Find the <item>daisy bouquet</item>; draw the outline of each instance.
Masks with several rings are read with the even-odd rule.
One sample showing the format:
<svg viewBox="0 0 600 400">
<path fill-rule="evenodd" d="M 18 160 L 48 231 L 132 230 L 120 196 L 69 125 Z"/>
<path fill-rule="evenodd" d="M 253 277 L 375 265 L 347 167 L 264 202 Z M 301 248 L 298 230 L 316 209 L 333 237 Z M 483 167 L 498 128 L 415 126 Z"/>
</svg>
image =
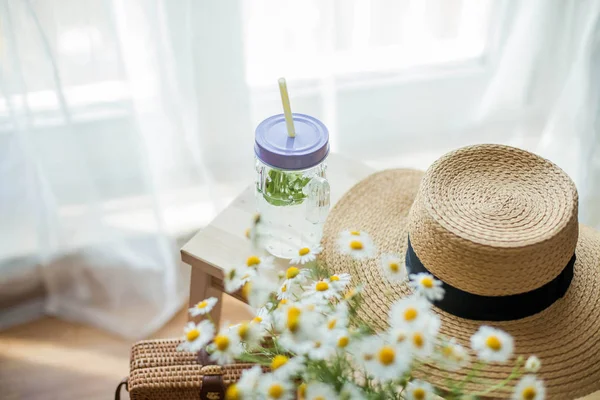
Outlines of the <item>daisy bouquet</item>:
<svg viewBox="0 0 600 400">
<path fill-rule="evenodd" d="M 396 254 L 380 255 L 380 264 L 386 278 L 398 282 L 407 279 L 414 290 L 413 295 L 392 303 L 388 317 L 389 329 L 377 333 L 357 316 L 361 301 L 361 285 L 353 285 L 350 274 L 330 274 L 317 260 L 320 246 L 299 248 L 298 255 L 285 270 L 276 268 L 271 258 L 260 255 L 250 255 L 244 263 L 228 268 L 225 275 L 226 292 L 240 292 L 256 312 L 252 319 L 235 325 L 226 325 L 217 330 L 208 315 L 217 300 L 210 297 L 190 309 L 190 314 L 208 316 L 198 324 L 188 323 L 180 350 L 195 352 L 205 348 L 215 363 L 251 362 L 257 365 L 243 372 L 238 382 L 229 386 L 226 393 L 227 400 L 269 399 L 278 400 L 296 399 L 317 400 L 342 399 L 346 400 L 387 399 L 423 400 L 440 398 L 453 399 L 471 399 L 493 397 L 502 392 L 504 397 L 525 400 L 539 400 L 545 397 L 544 383 L 535 376 L 541 362 L 534 355 L 526 361 L 518 358 L 511 374 L 495 382 L 487 382 L 484 390 L 468 391 L 468 381 L 477 381 L 477 370 L 488 362 L 507 362 L 513 354 L 514 342 L 509 334 L 493 327 L 483 326 L 473 335 L 468 349 L 454 339 L 439 335 L 441 320 L 432 310 L 431 301 L 443 298 L 444 290 L 441 283 L 428 274 L 406 275 L 404 263 Z M 356 259 L 376 257 L 376 246 L 366 232 L 348 231 L 339 234 L 339 250 Z M 427 382 L 419 372 L 419 367 L 425 363 L 449 371 L 465 368 L 471 370 L 460 382 L 449 378 L 441 388 Z"/>
</svg>

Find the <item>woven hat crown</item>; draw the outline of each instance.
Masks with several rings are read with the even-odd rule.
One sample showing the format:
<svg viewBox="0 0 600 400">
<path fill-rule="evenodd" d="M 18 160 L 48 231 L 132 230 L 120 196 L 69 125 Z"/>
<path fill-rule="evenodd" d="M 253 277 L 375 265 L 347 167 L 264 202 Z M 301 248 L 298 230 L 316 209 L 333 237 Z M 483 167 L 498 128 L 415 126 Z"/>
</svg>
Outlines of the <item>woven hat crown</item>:
<svg viewBox="0 0 600 400">
<path fill-rule="evenodd" d="M 573 256 L 578 241 L 578 196 L 574 183 L 559 167 L 536 155 L 516 148 L 497 145 L 480 145 L 462 148 L 447 154 L 434 163 L 426 172 L 409 216 L 408 230 L 411 243 L 416 254 L 431 273 L 448 284 L 467 292 L 487 296 L 501 296 L 527 292 L 541 287 L 559 275 Z"/>
</svg>

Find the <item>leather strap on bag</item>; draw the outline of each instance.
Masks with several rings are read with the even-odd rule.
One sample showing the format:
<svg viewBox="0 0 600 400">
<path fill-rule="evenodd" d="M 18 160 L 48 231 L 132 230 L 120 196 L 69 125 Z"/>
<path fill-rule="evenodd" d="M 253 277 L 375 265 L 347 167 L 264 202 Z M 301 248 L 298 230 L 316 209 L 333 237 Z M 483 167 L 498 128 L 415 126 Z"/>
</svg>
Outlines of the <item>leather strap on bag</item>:
<svg viewBox="0 0 600 400">
<path fill-rule="evenodd" d="M 128 378 L 126 377 L 127 378 L 123 378 L 121 382 L 118 385 L 115 392 L 115 400 L 120 400 L 120 395 L 122 386 L 126 386 L 125 387 L 128 392 Z"/>
<path fill-rule="evenodd" d="M 198 352 L 198 363 L 203 366 L 200 371 L 202 375 L 202 382 L 200 392 L 200 400 L 225 400 L 225 386 L 223 380 L 223 374 L 221 366 L 217 365 L 212 365 L 209 355 L 205 348 L 204 348 Z"/>
<path fill-rule="evenodd" d="M 209 365 L 204 367 L 199 371 L 202 375 L 202 382 L 200 392 L 200 400 L 225 400 L 225 386 L 223 380 L 223 375 L 221 367 L 217 365 Z"/>
</svg>

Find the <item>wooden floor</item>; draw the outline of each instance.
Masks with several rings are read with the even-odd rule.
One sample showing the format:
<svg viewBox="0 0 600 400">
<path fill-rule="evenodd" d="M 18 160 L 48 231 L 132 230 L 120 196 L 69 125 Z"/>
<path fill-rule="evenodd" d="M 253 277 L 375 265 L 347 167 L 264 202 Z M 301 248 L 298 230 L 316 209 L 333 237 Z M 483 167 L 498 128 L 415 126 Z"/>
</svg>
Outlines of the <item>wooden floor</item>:
<svg viewBox="0 0 600 400">
<path fill-rule="evenodd" d="M 48 317 L 41 320 L 20 326 L 0 333 L 0 398 L 4 400 L 28 399 L 59 400 L 101 400 L 113 399 L 114 390 L 119 381 L 128 374 L 129 362 L 129 351 L 132 341 L 125 340 L 93 328 Z M 233 323 L 249 316 L 244 305 L 229 296 L 224 296 L 223 311 L 223 319 Z M 181 336 L 183 327 L 187 320 L 186 310 L 182 310 L 162 329 L 153 336 L 157 338 Z M 128 399 L 125 390 L 121 399 Z"/>
<path fill-rule="evenodd" d="M 53 400 L 105 400 L 113 398 L 116 385 L 128 373 L 129 351 L 132 341 L 127 341 L 90 327 L 66 322 L 53 318 L 44 319 L 14 328 L 0 333 L 0 398 L 4 400 L 28 399 Z M 224 296 L 223 320 L 234 323 L 248 317 L 248 312 L 243 304 L 228 296 Z M 153 336 L 157 338 L 173 337 L 180 336 L 187 317 L 184 309 L 162 329 Z M 600 393 L 585 397 L 585 400 L 600 400 Z M 128 399 L 127 393 L 123 391 L 122 399 Z"/>
</svg>

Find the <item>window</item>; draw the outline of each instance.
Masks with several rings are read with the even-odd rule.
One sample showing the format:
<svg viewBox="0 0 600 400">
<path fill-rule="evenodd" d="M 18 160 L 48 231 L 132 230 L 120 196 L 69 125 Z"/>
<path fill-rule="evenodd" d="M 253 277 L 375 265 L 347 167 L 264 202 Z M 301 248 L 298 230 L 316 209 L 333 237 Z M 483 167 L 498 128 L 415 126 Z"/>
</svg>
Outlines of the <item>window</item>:
<svg viewBox="0 0 600 400">
<path fill-rule="evenodd" d="M 414 68 L 455 64 L 482 58 L 490 47 L 493 21 L 492 15 L 500 3 L 489 0 L 392 0 L 280 1 L 261 0 L 244 3 L 246 78 L 251 87 L 272 84 L 274 77 L 284 75 L 291 80 L 308 80 L 331 76 L 340 78 L 372 73 L 393 73 Z"/>
</svg>

